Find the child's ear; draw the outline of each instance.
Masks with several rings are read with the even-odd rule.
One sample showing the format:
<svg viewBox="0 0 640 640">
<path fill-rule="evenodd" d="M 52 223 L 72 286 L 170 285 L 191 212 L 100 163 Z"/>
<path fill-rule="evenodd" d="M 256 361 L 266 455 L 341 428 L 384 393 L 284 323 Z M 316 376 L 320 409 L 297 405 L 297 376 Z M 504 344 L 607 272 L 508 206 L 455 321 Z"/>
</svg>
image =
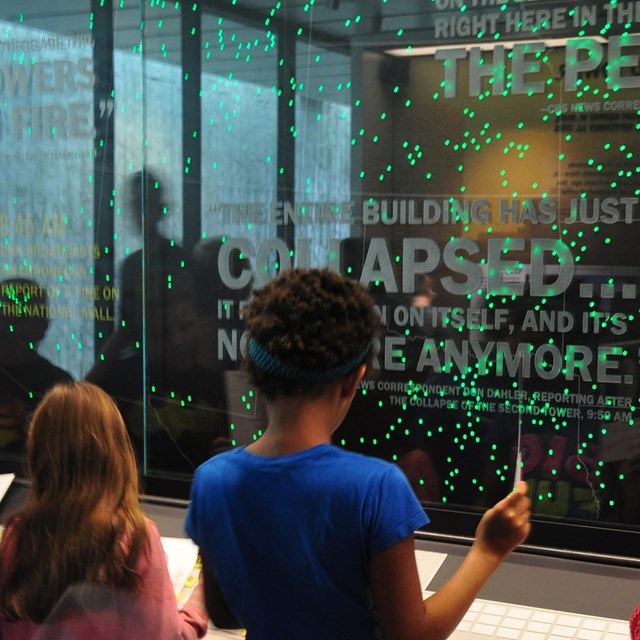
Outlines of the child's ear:
<svg viewBox="0 0 640 640">
<path fill-rule="evenodd" d="M 346 397 L 353 397 L 357 390 L 359 384 L 366 372 L 367 367 L 364 363 L 344 378 L 342 386 L 342 395 Z"/>
</svg>

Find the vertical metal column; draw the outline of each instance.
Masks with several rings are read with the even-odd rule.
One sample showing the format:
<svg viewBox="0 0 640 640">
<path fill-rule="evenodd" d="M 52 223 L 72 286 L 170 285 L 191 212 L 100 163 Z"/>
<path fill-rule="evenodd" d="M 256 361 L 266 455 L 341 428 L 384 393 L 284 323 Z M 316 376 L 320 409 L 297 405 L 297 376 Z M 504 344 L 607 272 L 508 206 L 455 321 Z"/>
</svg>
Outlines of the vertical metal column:
<svg viewBox="0 0 640 640">
<path fill-rule="evenodd" d="M 295 138 L 293 134 L 295 130 L 295 97 L 294 82 L 295 78 L 296 42 L 294 35 L 289 33 L 286 28 L 281 28 L 278 39 L 278 82 L 277 163 L 278 170 L 277 181 L 277 201 L 294 203 L 295 198 Z M 295 239 L 295 230 L 292 224 L 278 226 L 278 236 L 286 242 L 290 249 L 294 249 Z"/>
<path fill-rule="evenodd" d="M 91 9 L 93 20 L 93 58 L 95 78 L 94 93 L 94 118 L 95 140 L 94 177 L 93 183 L 94 195 L 94 242 L 99 248 L 99 256 L 94 263 L 94 284 L 99 287 L 113 286 L 114 262 L 113 242 L 114 238 L 114 109 L 113 18 L 112 3 L 99 0 L 91 0 Z M 94 324 L 95 354 L 97 358 L 104 343 L 114 329 L 113 320 L 95 319 Z M 115 318 L 114 300 L 105 301 L 105 307 L 111 318 Z"/>
<path fill-rule="evenodd" d="M 182 71 L 183 75 L 182 94 L 183 116 L 182 120 L 183 160 L 183 247 L 190 252 L 201 238 L 202 220 L 202 160 L 201 137 L 201 77 L 202 73 L 201 54 L 201 12 L 200 5 L 196 3 L 182 3 L 181 11 Z"/>
</svg>

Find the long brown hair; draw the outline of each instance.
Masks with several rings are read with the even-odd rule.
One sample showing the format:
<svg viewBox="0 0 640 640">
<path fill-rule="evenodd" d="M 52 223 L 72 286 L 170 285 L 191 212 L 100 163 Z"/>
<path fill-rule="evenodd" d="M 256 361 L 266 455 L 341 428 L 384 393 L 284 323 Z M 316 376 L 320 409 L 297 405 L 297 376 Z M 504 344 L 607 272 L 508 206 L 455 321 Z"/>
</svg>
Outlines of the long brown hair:
<svg viewBox="0 0 640 640">
<path fill-rule="evenodd" d="M 30 424 L 27 448 L 29 472 L 31 484 L 26 505 L 13 519 L 17 541 L 15 558 L 8 559 L 10 566 L 0 591 L 0 615 L 6 619 L 42 622 L 68 586 L 80 582 L 116 586 L 138 591 L 139 577 L 135 570 L 136 562 L 148 538 L 144 516 L 140 508 L 136 459 L 121 414 L 112 399 L 101 389 L 86 381 L 52 387 L 37 407 Z"/>
</svg>

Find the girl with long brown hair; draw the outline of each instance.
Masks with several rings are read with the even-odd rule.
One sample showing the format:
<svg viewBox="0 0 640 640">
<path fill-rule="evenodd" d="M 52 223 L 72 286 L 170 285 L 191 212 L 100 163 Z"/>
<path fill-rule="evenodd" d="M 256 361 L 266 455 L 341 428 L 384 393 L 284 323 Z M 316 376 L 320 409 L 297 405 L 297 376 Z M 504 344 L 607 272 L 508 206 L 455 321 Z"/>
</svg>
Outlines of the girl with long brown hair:
<svg viewBox="0 0 640 640">
<path fill-rule="evenodd" d="M 34 413 L 30 425 L 27 447 L 30 488 L 25 507 L 10 520 L 0 547 L 0 636 L 5 640 L 51 637 L 69 637 L 69 629 L 73 628 L 73 638 L 95 638 L 96 629 L 112 638 L 190 639 L 205 636 L 207 623 L 201 586 L 197 588 L 186 606 L 179 612 L 157 528 L 141 511 L 136 459 L 121 415 L 111 397 L 87 381 L 56 386 L 48 392 Z"/>
</svg>

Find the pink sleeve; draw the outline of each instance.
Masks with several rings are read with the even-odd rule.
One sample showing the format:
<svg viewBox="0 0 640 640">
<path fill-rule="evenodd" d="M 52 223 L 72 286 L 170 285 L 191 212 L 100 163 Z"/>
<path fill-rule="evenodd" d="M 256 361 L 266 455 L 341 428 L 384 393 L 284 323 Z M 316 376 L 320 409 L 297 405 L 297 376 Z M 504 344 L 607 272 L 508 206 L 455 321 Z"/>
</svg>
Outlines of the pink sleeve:
<svg viewBox="0 0 640 640">
<path fill-rule="evenodd" d="M 633 613 L 630 619 L 630 636 L 632 640 L 640 640 L 640 606 L 638 606 Z"/>
<path fill-rule="evenodd" d="M 7 526 L 3 534 L 1 543 L 0 544 L 0 557 L 2 561 L 0 565 L 3 569 L 3 572 L 0 576 L 0 584 L 3 584 L 9 569 L 15 557 L 17 542 L 17 538 L 15 528 L 15 522 L 11 521 Z"/>
<path fill-rule="evenodd" d="M 147 552 L 142 554 L 138 562 L 138 567 L 142 580 L 143 595 L 148 595 L 156 602 L 159 609 L 156 614 L 162 617 L 162 629 L 169 629 L 175 627 L 177 637 L 183 640 L 192 640 L 196 638 L 202 638 L 207 632 L 208 616 L 202 608 L 188 603 L 179 611 L 175 594 L 170 577 L 166 557 L 157 527 L 151 520 L 147 520 L 149 539 L 149 546 Z"/>
</svg>

